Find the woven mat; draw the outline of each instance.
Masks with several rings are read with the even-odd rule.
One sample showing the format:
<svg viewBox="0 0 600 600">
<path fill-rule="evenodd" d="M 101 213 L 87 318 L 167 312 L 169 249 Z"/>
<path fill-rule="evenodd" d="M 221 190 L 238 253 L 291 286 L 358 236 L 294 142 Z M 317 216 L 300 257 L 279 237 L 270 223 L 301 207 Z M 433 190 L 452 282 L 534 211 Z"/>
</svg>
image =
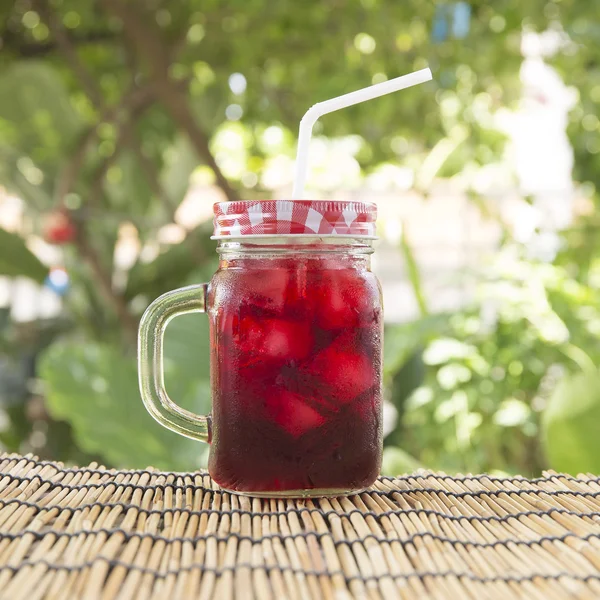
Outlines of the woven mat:
<svg viewBox="0 0 600 600">
<path fill-rule="evenodd" d="M 248 598 L 266 599 L 351 598 L 475 598 L 600 598 L 600 477 L 577 478 L 551 473 L 541 479 L 448 476 L 424 471 L 398 478 L 380 478 L 370 491 L 348 498 L 308 501 L 250 499 L 222 493 L 205 473 L 179 474 L 152 471 L 115 471 L 92 465 L 86 468 L 68 468 L 30 456 L 0 455 L 0 599 L 66 598 L 101 599 Z"/>
</svg>

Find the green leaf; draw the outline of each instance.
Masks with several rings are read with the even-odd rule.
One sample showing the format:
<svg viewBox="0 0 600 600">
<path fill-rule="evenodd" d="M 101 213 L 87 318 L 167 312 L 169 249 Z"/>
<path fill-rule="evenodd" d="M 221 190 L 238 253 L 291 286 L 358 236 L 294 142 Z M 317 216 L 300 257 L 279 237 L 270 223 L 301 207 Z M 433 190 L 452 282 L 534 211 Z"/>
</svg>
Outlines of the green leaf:
<svg viewBox="0 0 600 600">
<path fill-rule="evenodd" d="M 600 474 L 600 437 L 599 433 L 600 415 L 600 374 L 596 372 L 585 372 L 565 377 L 558 385 L 551 397 L 542 419 L 542 438 L 546 454 L 553 469 L 575 475 L 586 472 Z"/>
<path fill-rule="evenodd" d="M 382 465 L 381 471 L 383 475 L 394 476 L 411 473 L 424 467 L 416 459 L 406 452 L 398 447 L 391 446 L 384 449 Z"/>
<path fill-rule="evenodd" d="M 494 414 L 493 419 L 494 423 L 501 427 L 512 427 L 521 426 L 529 420 L 531 413 L 531 409 L 526 403 L 514 398 L 508 398 L 501 403 L 498 411 Z"/>
<path fill-rule="evenodd" d="M 30 159 L 22 157 L 18 151 L 0 143 L 0 180 L 4 186 L 25 201 L 29 206 L 41 211 L 50 209 L 53 205 L 53 197 L 49 178 L 44 173 L 40 179 L 42 171 L 37 168 Z M 37 174 L 38 179 L 34 179 Z M 32 179 L 32 170 L 34 175 Z"/>
<path fill-rule="evenodd" d="M 428 310 L 425 298 L 420 272 L 411 246 L 407 235 L 406 226 L 404 226 L 400 246 L 405 262 L 409 279 L 419 310 L 421 316 L 424 317 L 428 315 Z"/>
<path fill-rule="evenodd" d="M 70 148 L 81 129 L 81 120 L 71 103 L 65 82 L 58 71 L 49 62 L 33 61 L 16 61 L 0 74 L 0 120 L 7 124 L 9 137 L 22 153 L 30 155 L 35 159 L 55 164 L 59 162 Z"/>
<path fill-rule="evenodd" d="M 131 269 L 125 293 L 126 298 L 131 299 L 138 295 L 145 295 L 149 299 L 153 299 L 165 292 L 185 285 L 192 274 L 202 275 L 205 281 L 209 279 L 216 267 L 216 255 L 214 251 L 214 242 L 210 240 L 210 228 L 202 226 L 189 234 L 187 239 L 180 244 L 171 246 L 150 263 L 143 263 L 139 262 Z M 197 279 L 194 283 L 200 283 L 203 279 Z"/>
<path fill-rule="evenodd" d="M 180 316 L 170 321 L 165 333 L 165 378 L 166 386 L 170 393 L 180 383 L 177 378 L 184 377 L 189 379 L 207 381 L 210 377 L 209 348 L 209 328 L 207 315 L 195 313 Z M 173 399 L 183 406 L 186 402 L 186 398 L 180 399 L 172 392 Z M 186 409 L 195 411 L 197 407 L 185 405 Z M 209 406 L 202 405 L 203 412 L 208 412 Z"/>
<path fill-rule="evenodd" d="M 151 217 L 153 195 L 146 178 L 132 152 L 122 152 L 114 165 L 110 170 L 105 189 L 111 208 L 117 212 L 130 210 L 134 214 L 142 214 L 147 218 Z"/>
<path fill-rule="evenodd" d="M 43 356 L 40 367 L 40 374 L 46 385 L 48 407 L 53 418 L 67 421 L 72 425 L 78 445 L 87 452 L 101 455 L 110 465 L 127 468 L 141 468 L 151 465 L 168 470 L 188 470 L 196 468 L 202 464 L 208 448 L 200 443 L 180 436 L 163 428 L 147 412 L 139 396 L 136 361 L 131 357 L 125 356 L 115 347 L 103 344 L 78 341 L 53 345 Z M 208 353 L 201 350 L 199 333 L 189 327 L 167 331 L 165 365 L 166 388 L 175 402 L 198 414 L 207 414 L 210 410 L 210 385 L 207 377 Z M 183 361 L 173 347 L 187 347 L 190 359 Z"/>
<path fill-rule="evenodd" d="M 188 138 L 180 134 L 165 154 L 165 164 L 161 173 L 161 181 L 164 190 L 172 201 L 178 204 L 184 197 L 189 187 L 190 177 L 192 173 L 199 163 L 196 153 Z"/>
<path fill-rule="evenodd" d="M 442 313 L 430 315 L 409 323 L 401 324 L 390 324 L 385 327 L 384 342 L 384 373 L 388 376 L 392 375 L 400 369 L 415 352 L 419 348 L 426 346 L 431 339 L 444 334 L 448 327 L 448 315 Z"/>
<path fill-rule="evenodd" d="M 11 276 L 21 276 L 29 278 L 39 283 L 43 283 L 48 273 L 48 268 L 42 264 L 40 260 L 28 249 L 23 238 L 16 234 L 0 228 L 0 275 Z"/>
</svg>

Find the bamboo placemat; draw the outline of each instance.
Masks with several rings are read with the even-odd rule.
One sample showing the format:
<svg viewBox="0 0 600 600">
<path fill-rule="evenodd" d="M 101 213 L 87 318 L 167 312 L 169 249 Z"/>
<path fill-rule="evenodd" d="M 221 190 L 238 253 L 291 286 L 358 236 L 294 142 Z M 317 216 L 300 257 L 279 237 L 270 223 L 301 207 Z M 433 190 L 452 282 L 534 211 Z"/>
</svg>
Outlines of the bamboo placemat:
<svg viewBox="0 0 600 600">
<path fill-rule="evenodd" d="M 206 473 L 176 474 L 153 470 L 113 471 L 93 464 L 86 468 L 68 468 L 30 456 L 0 455 L 0 599 L 166 599 L 183 598 L 217 599 L 400 598 L 525 598 L 529 599 L 600 598 L 600 477 L 589 476 L 574 477 L 552 473 L 535 480 L 481 476 L 450 476 L 423 471 L 398 478 L 381 477 L 369 492 L 347 498 L 311 501 L 253 499 L 222 493 Z"/>
</svg>

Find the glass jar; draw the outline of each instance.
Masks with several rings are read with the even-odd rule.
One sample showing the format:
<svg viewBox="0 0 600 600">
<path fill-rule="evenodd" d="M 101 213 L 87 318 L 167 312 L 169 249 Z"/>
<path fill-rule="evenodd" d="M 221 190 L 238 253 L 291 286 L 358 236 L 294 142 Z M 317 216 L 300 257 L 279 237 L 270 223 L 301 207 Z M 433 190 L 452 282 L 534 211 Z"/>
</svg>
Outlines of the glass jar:
<svg viewBox="0 0 600 600">
<path fill-rule="evenodd" d="M 139 363 L 142 398 L 151 414 L 165 426 L 184 435 L 211 443 L 209 471 L 215 481 L 229 491 L 267 497 L 340 495 L 360 491 L 373 483 L 380 471 L 382 448 L 381 364 L 383 323 L 380 285 L 370 269 L 375 213 L 373 204 L 299 201 L 267 201 L 216 204 L 215 235 L 220 256 L 219 268 L 208 285 L 186 287 L 164 295 L 150 306 L 141 321 Z M 212 415 L 203 418 L 180 408 L 169 399 L 162 383 L 162 335 L 170 317 L 192 311 L 207 311 L 210 325 Z M 323 215 L 317 230 L 307 228 L 305 210 L 298 211 L 298 205 Z M 261 220 L 246 218 L 251 207 L 259 205 Z"/>
</svg>

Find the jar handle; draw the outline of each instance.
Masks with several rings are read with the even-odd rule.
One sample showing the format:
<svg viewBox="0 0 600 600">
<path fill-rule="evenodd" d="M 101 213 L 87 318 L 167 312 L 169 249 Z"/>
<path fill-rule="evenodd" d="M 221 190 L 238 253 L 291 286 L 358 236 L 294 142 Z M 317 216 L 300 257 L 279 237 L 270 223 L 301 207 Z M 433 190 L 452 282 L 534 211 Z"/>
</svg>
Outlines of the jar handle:
<svg viewBox="0 0 600 600">
<path fill-rule="evenodd" d="M 163 353 L 163 343 L 165 330 L 170 320 L 178 316 L 194 312 L 206 312 L 207 284 L 197 284 L 167 292 L 151 303 L 144 313 L 140 322 L 138 337 L 138 368 L 140 393 L 146 409 L 163 426 L 184 436 L 209 443 L 209 417 L 197 415 L 180 407 L 171 400 L 164 386 Z"/>
</svg>

